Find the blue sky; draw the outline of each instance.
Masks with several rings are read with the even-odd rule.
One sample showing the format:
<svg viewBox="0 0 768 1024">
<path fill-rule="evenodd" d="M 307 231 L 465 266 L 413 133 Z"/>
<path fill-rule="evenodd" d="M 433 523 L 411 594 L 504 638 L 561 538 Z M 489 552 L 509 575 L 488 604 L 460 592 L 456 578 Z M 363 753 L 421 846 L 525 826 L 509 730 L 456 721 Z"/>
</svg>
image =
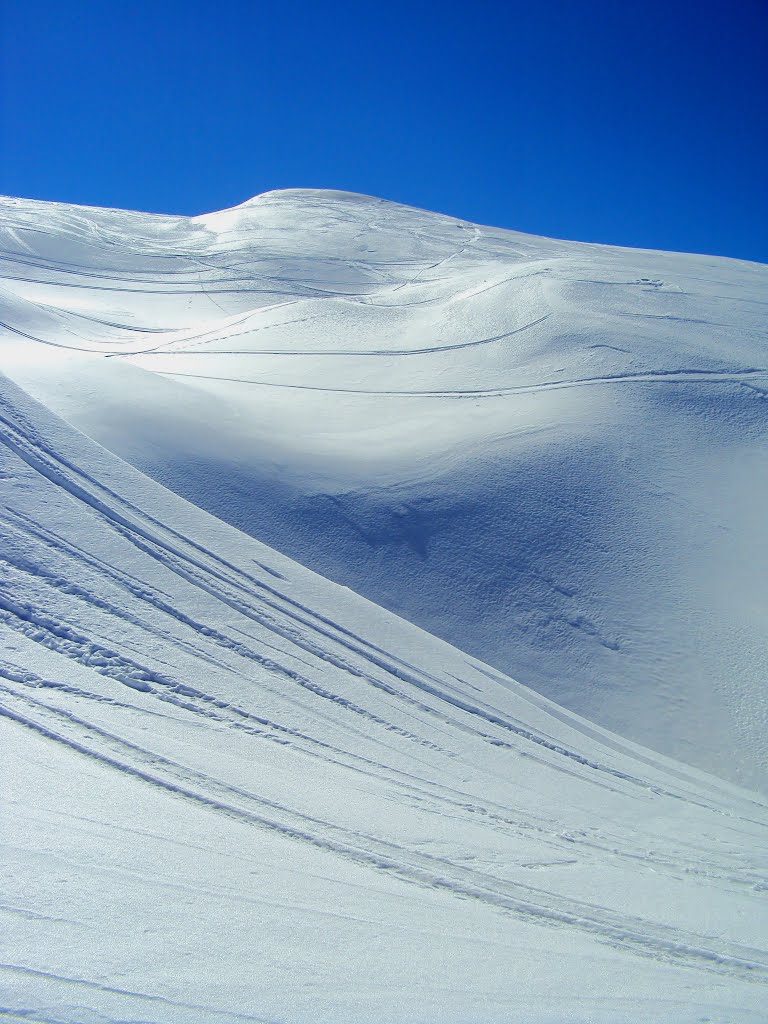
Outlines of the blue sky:
<svg viewBox="0 0 768 1024">
<path fill-rule="evenodd" d="M 711 2 L 518 2 L 340 3 L 168 0 L 3 0 L 1 19 L 0 192 L 52 200 L 191 214 L 231 206 L 271 187 L 328 187 L 364 192 L 482 222 L 553 236 L 768 260 L 768 4 L 763 0 Z"/>
</svg>

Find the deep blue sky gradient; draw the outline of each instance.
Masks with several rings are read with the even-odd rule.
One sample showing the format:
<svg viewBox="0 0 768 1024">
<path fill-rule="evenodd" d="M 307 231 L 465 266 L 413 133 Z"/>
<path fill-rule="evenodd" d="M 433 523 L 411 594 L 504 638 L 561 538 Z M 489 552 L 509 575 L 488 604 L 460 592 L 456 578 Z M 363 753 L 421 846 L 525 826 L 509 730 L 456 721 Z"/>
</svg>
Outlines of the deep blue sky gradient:
<svg viewBox="0 0 768 1024">
<path fill-rule="evenodd" d="M 269 188 L 326 187 L 364 192 L 482 222 L 553 236 L 732 256 L 768 262 L 768 0 L 636 2 L 432 2 L 342 3 L 170 0 L 2 0 L 0 19 L 0 192 L 42 199 L 190 214 L 231 206 Z"/>
</svg>

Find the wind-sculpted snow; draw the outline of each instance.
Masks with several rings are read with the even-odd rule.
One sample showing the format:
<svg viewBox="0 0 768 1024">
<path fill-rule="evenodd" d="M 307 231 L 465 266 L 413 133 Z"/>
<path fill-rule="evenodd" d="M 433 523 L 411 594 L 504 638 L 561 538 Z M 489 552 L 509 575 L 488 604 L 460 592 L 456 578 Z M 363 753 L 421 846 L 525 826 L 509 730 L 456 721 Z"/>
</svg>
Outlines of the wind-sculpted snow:
<svg viewBox="0 0 768 1024">
<path fill-rule="evenodd" d="M 1 333 L 5 371 L 72 424 L 191 502 L 501 669 L 591 719 L 674 757 L 753 787 L 766 787 L 768 721 L 764 693 L 768 648 L 768 548 L 763 520 L 768 496 L 768 271 L 755 263 L 555 241 L 487 228 L 361 196 L 296 190 L 262 195 L 238 208 L 191 219 L 8 200 L 0 207 Z"/>
<path fill-rule="evenodd" d="M 768 992 L 766 807 L 758 798 L 588 724 L 475 660 L 189 505 L 58 420 L 6 379 L 0 377 L 0 725 L 3 760 L 1 1015 L 10 1021 L 63 1021 L 508 1022 L 761 1021 Z"/>
<path fill-rule="evenodd" d="M 669 755 L 753 787 L 767 786 L 768 726 L 764 693 L 768 648 L 768 549 L 763 519 L 768 496 L 768 272 L 763 266 L 730 260 L 561 242 L 484 227 L 351 194 L 294 190 L 263 195 L 238 208 L 191 219 L 11 200 L 0 203 L 0 341 L 6 373 L 76 427 L 196 505 L 512 675 L 582 715 Z"/>
</svg>

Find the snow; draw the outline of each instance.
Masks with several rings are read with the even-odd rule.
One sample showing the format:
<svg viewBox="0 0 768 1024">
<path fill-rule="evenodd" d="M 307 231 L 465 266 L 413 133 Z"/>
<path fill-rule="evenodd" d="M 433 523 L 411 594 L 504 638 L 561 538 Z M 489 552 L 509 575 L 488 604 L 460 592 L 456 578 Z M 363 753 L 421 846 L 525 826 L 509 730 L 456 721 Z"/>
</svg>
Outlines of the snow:
<svg viewBox="0 0 768 1024">
<path fill-rule="evenodd" d="M 501 232 L 347 193 L 271 192 L 232 210 L 190 220 L 7 199 L 0 215 L 3 272 L 0 399 L 0 726 L 3 736 L 1 1013 L 11 1021 L 507 1022 L 763 1021 L 768 973 L 766 802 L 753 791 L 765 762 L 766 480 L 765 268 L 736 261 L 590 246 Z"/>
<path fill-rule="evenodd" d="M 188 219 L 14 201 L 3 212 L 5 372 L 80 430 L 195 504 L 539 690 L 560 704 L 659 751 L 754 788 L 767 787 L 768 738 L 764 686 L 768 649 L 768 546 L 761 513 L 768 499 L 766 268 L 739 261 L 561 242 L 486 228 L 362 196 L 295 190 L 266 194 L 229 211 Z"/>
</svg>

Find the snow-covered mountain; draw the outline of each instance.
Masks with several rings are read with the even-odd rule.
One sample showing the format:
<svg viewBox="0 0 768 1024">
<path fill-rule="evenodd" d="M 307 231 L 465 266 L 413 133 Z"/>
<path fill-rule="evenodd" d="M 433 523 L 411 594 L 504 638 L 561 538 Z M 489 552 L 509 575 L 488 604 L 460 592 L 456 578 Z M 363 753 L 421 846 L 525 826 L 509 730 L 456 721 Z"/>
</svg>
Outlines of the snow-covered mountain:
<svg viewBox="0 0 768 1024">
<path fill-rule="evenodd" d="M 359 592 L 578 712 L 657 750 L 750 786 L 768 787 L 768 716 L 765 693 L 768 640 L 768 544 L 764 522 L 768 498 L 768 269 L 739 261 L 561 242 L 481 227 L 366 197 L 332 192 L 292 191 L 266 194 L 234 209 L 189 220 L 10 200 L 0 209 L 5 371 L 76 427 L 184 497 L 321 573 Z"/>
<path fill-rule="evenodd" d="M 3 261 L 0 402 L 0 707 L 4 884 L 0 1014 L 17 1021 L 510 1022 L 763 1021 L 768 977 L 766 803 L 698 768 L 758 785 L 765 758 L 766 577 L 766 269 L 749 263 L 558 242 L 485 228 L 347 193 L 272 192 L 233 210 L 189 220 L 5 199 L 0 216 Z M 608 732 L 546 699 L 550 696 L 623 735 Z M 354 590 L 418 623 L 410 626 Z"/>
</svg>

